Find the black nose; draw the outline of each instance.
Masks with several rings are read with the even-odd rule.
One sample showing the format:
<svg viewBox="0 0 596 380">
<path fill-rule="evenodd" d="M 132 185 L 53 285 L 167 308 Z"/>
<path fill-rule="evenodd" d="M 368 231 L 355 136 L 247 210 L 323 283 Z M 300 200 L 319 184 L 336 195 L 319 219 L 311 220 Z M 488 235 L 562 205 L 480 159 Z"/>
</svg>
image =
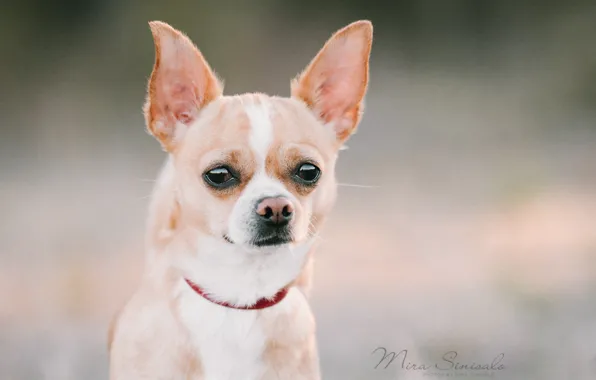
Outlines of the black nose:
<svg viewBox="0 0 596 380">
<path fill-rule="evenodd" d="M 259 219 L 266 223 L 267 225 L 279 227 L 287 225 L 293 216 L 294 209 L 292 203 L 287 198 L 281 197 L 272 197 L 261 200 L 257 205 L 256 212 L 259 216 Z"/>
</svg>

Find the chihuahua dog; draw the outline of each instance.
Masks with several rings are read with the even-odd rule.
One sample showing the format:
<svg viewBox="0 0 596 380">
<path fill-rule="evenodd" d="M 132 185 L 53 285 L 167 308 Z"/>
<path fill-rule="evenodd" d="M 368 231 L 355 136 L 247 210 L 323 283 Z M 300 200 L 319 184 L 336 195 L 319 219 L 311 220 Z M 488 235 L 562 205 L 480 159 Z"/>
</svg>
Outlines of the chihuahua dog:
<svg viewBox="0 0 596 380">
<path fill-rule="evenodd" d="M 372 41 L 372 24 L 368 21 L 357 21 L 336 32 L 306 68 L 291 84 L 291 97 L 287 98 L 254 93 L 231 96 L 222 95 L 222 84 L 200 52 L 186 35 L 162 22 L 149 22 L 154 39 L 156 56 L 144 109 L 147 128 L 169 155 L 154 188 L 147 225 L 147 257 L 141 285 L 110 326 L 110 380 L 152 379 L 259 380 L 272 379 L 315 380 L 320 378 L 314 319 L 308 304 L 313 255 L 317 234 L 336 198 L 335 165 L 339 150 L 350 135 L 354 133 L 363 113 L 363 100 L 367 89 L 369 60 Z"/>
</svg>

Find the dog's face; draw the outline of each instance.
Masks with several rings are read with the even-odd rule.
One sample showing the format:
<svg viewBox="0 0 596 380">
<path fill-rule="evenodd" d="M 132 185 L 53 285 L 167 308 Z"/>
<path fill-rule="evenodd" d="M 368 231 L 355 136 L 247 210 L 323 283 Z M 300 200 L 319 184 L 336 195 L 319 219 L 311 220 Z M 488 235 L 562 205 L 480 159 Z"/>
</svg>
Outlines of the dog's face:
<svg viewBox="0 0 596 380">
<path fill-rule="evenodd" d="M 316 231 L 319 224 L 334 203 L 336 189 L 334 170 L 338 150 L 356 128 L 362 113 L 362 103 L 368 81 L 368 62 L 372 37 L 372 28 L 369 22 L 361 21 L 352 24 L 336 33 L 301 75 L 293 82 L 291 98 L 270 97 L 262 94 L 249 94 L 234 96 L 222 96 L 222 86 L 198 50 L 186 36 L 160 21 L 150 23 L 156 45 L 156 61 L 150 81 L 145 111 L 148 129 L 172 156 L 179 206 L 186 219 L 207 234 L 228 243 L 257 250 L 288 244 L 297 245 L 307 241 Z"/>
<path fill-rule="evenodd" d="M 208 106 L 181 142 L 174 158 L 183 209 L 201 219 L 199 224 L 207 233 L 227 240 L 232 244 L 260 247 L 302 242 L 313 233 L 318 219 L 327 212 L 333 201 L 335 190 L 333 171 L 335 159 L 335 136 L 327 129 L 323 128 L 306 106 L 296 100 L 270 97 L 250 94 L 233 97 L 222 97 Z"/>
</svg>

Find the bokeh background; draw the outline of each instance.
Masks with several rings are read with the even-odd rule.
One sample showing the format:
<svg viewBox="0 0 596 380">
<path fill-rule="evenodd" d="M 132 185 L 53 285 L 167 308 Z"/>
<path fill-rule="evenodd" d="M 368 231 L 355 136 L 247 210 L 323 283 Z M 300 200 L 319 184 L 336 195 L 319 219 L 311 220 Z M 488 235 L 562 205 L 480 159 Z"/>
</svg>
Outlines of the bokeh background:
<svg viewBox="0 0 596 380">
<path fill-rule="evenodd" d="M 156 142 L 145 133 L 141 109 L 154 52 L 147 21 L 161 19 L 188 33 L 226 83 L 226 94 L 257 91 L 288 96 L 290 79 L 307 64 L 333 31 L 354 20 L 368 18 L 374 22 L 375 33 L 366 116 L 338 164 L 339 202 L 324 232 L 317 260 L 313 306 L 318 322 L 322 370 L 325 379 L 411 379 L 441 377 L 435 373 L 402 370 L 398 359 L 386 369 L 374 368 L 380 358 L 377 346 L 393 351 L 408 350 L 408 363 L 433 363 L 449 350 L 457 350 L 461 362 L 489 363 L 501 352 L 506 369 L 498 372 L 450 371 L 450 377 L 519 380 L 591 380 L 596 378 L 596 9 L 595 1 L 512 0 L 274 1 L 23 0 L 2 5 L 0 20 L 0 380 L 107 379 L 106 329 L 109 319 L 136 286 L 142 265 L 144 217 L 152 184 L 164 156 Z"/>
</svg>

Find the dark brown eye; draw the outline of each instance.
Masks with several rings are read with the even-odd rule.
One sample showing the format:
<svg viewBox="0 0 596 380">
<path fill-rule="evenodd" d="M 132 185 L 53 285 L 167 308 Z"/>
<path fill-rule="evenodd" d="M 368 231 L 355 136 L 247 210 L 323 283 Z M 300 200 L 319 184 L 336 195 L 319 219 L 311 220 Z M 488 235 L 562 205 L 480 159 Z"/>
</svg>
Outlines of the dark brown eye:
<svg viewBox="0 0 596 380">
<path fill-rule="evenodd" d="M 300 183 L 307 185 L 314 185 L 320 177 L 321 172 L 319 168 L 312 164 L 308 163 L 304 163 L 299 166 L 294 176 Z"/>
<path fill-rule="evenodd" d="M 233 185 L 237 182 L 237 179 L 228 168 L 222 166 L 210 170 L 206 172 L 203 176 L 208 185 L 218 189 L 223 189 L 229 187 Z"/>
</svg>

